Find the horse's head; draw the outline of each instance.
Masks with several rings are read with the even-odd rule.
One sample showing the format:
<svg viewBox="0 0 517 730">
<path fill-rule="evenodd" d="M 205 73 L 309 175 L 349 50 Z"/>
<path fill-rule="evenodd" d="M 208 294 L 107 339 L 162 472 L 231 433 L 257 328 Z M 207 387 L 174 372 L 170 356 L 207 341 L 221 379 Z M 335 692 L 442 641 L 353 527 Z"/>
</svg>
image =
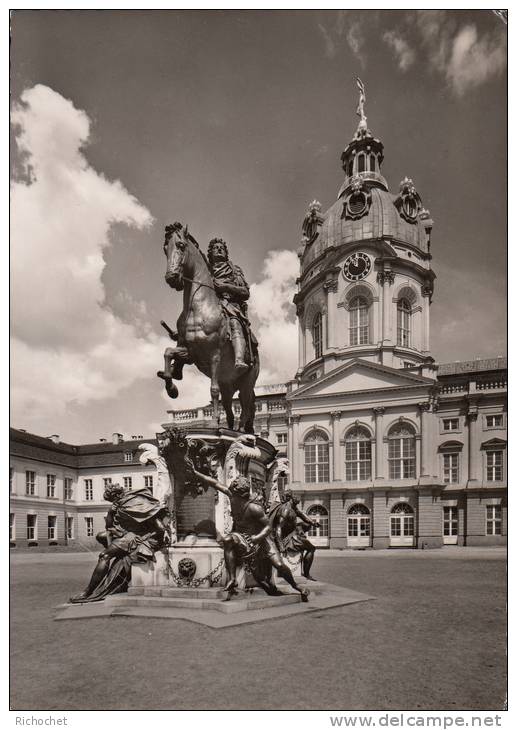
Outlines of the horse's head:
<svg viewBox="0 0 517 730">
<path fill-rule="evenodd" d="M 181 223 L 176 222 L 165 227 L 164 252 L 167 259 L 167 267 L 165 277 L 167 284 L 176 290 L 181 291 L 184 285 L 183 276 L 184 265 L 187 255 L 187 248 L 189 239 L 188 226 L 183 227 Z"/>
</svg>

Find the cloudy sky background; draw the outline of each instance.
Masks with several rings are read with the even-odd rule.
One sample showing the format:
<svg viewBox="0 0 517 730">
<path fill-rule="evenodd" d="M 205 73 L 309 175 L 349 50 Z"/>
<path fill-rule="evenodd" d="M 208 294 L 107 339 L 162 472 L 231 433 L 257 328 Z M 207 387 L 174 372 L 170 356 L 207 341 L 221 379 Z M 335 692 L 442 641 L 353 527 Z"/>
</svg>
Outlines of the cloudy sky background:
<svg viewBox="0 0 517 730">
<path fill-rule="evenodd" d="M 295 317 L 291 302 L 298 270 L 296 251 L 307 204 L 316 197 L 326 210 L 334 201 L 342 180 L 339 156 L 357 128 L 355 74 L 366 82 L 368 126 L 385 144 L 384 174 L 393 192 L 404 175 L 411 176 L 435 222 L 432 244 L 433 266 L 438 276 L 432 308 L 432 352 L 439 363 L 506 353 L 506 27 L 492 11 L 219 11 L 147 12 L 15 11 L 12 20 L 13 169 L 11 263 L 12 425 L 43 435 L 57 433 L 72 443 L 94 441 L 115 431 L 150 436 L 166 418 L 166 409 L 202 404 L 208 401 L 208 383 L 190 367 L 175 402 L 167 398 L 156 375 L 167 341 L 159 325 L 160 318 L 175 324 L 182 298 L 164 284 L 163 227 L 176 219 L 185 222 L 204 247 L 215 234 L 224 237 L 253 286 L 250 308 L 262 351 L 262 383 L 280 382 L 295 375 L 297 350 Z"/>
</svg>

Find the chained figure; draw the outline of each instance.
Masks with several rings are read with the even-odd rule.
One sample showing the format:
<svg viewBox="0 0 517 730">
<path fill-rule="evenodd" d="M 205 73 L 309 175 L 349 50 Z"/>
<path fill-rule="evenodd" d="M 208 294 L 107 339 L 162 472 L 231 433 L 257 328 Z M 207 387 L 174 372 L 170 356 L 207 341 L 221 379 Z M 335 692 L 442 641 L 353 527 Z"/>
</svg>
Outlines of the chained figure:
<svg viewBox="0 0 517 730">
<path fill-rule="evenodd" d="M 273 538 L 280 553 L 285 556 L 290 552 L 300 554 L 302 565 L 302 575 L 309 580 L 316 580 L 309 574 L 314 558 L 316 548 L 306 536 L 306 532 L 312 527 L 320 527 L 319 521 L 312 519 L 299 508 L 299 500 L 289 488 L 281 496 L 281 501 L 273 506 L 269 513 L 269 520 L 272 527 Z"/>
<path fill-rule="evenodd" d="M 238 476 L 226 487 L 213 478 L 196 471 L 195 473 L 198 478 L 229 498 L 233 523 L 232 531 L 222 538 L 222 542 L 228 581 L 224 589 L 228 594 L 228 599 L 237 592 L 236 570 L 240 565 L 247 564 L 258 585 L 269 595 L 280 595 L 278 589 L 272 584 L 269 575 L 273 566 L 279 575 L 299 593 L 303 602 L 308 602 L 309 591 L 297 584 L 290 569 L 283 559 L 271 535 L 271 526 L 260 499 L 251 495 L 250 482 L 245 476 Z"/>
</svg>

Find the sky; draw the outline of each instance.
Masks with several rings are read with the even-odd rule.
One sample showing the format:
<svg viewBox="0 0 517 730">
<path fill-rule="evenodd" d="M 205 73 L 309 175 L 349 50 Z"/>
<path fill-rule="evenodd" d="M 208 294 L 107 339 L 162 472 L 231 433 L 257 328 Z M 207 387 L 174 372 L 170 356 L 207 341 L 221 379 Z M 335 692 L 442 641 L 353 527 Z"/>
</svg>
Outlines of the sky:
<svg viewBox="0 0 517 730">
<path fill-rule="evenodd" d="M 434 221 L 431 263 L 437 275 L 431 313 L 431 351 L 438 363 L 506 354 L 506 133 L 507 129 L 506 26 L 492 11 L 197 11 L 13 11 L 11 27 L 12 166 L 11 203 L 11 425 L 42 435 L 58 434 L 69 443 L 91 442 L 113 434 L 152 436 L 167 419 L 166 410 L 206 404 L 209 384 L 193 367 L 186 369 L 178 400 L 168 399 L 155 372 L 162 367 L 163 349 L 170 344 L 158 322 L 163 319 L 173 326 L 181 308 L 181 296 L 165 285 L 164 226 L 179 219 L 205 248 L 212 237 L 221 236 L 228 242 L 231 258 L 243 268 L 251 285 L 250 314 L 261 346 L 261 384 L 291 380 L 297 368 L 297 330 L 292 297 L 296 289 L 301 224 L 309 202 L 317 198 L 325 211 L 335 200 L 343 178 L 339 156 L 357 128 L 355 75 L 366 83 L 368 127 L 384 144 L 383 172 L 393 193 L 404 176 L 411 177 Z"/>
</svg>

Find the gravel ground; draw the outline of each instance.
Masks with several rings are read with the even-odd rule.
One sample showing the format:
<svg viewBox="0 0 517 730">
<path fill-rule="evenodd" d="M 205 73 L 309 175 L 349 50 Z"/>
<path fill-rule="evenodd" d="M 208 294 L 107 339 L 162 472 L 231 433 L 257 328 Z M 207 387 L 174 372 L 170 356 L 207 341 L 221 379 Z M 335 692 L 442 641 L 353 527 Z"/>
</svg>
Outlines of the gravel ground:
<svg viewBox="0 0 517 730">
<path fill-rule="evenodd" d="M 11 708 L 15 710 L 159 709 L 168 710 L 214 709 L 219 710 L 502 710 L 506 693 L 506 557 L 504 549 L 447 548 L 435 551 L 318 552 L 313 571 L 317 578 L 375 596 L 377 600 L 304 615 L 218 630 L 185 621 L 123 617 L 53 622 L 54 607 L 86 585 L 96 554 L 20 554 L 11 556 Z"/>
</svg>

